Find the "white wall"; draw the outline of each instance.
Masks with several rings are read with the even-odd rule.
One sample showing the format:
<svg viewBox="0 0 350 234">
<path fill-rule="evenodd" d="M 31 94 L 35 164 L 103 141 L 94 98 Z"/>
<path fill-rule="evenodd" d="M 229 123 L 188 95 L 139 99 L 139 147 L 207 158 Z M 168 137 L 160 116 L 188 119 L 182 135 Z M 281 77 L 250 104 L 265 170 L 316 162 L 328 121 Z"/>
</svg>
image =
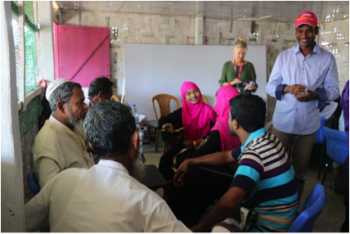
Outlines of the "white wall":
<svg viewBox="0 0 350 234">
<path fill-rule="evenodd" d="M 323 48 L 329 51 L 334 55 L 336 62 L 338 71 L 339 81 L 339 89 L 341 93 L 346 83 L 349 79 L 349 19 L 340 20 L 325 23 L 321 23 L 320 28 L 319 39 L 320 37 L 319 43 Z"/>
<path fill-rule="evenodd" d="M 38 1 L 38 10 L 40 22 L 40 47 L 39 45 L 40 51 L 40 57 L 39 59 L 40 63 L 39 70 L 40 78 L 49 81 L 54 81 L 54 58 L 53 35 L 53 10 L 52 1 Z"/>
<path fill-rule="evenodd" d="M 63 24 L 70 25 L 100 27 L 114 27 L 123 28 L 124 23 L 128 25 L 129 30 L 119 30 L 117 41 L 111 45 L 111 78 L 115 85 L 116 90 L 115 94 L 121 96 L 124 92 L 124 84 L 126 76 L 125 71 L 125 53 L 124 49 L 125 43 L 152 43 L 178 45 L 197 44 L 198 35 L 203 32 L 203 44 L 212 45 L 225 45 L 232 46 L 239 36 L 245 38 L 248 43 L 248 52 L 251 45 L 266 45 L 266 77 L 269 77 L 271 71 L 277 56 L 281 51 L 292 46 L 296 43 L 292 24 L 284 22 L 272 22 L 257 21 L 256 30 L 257 34 L 250 34 L 251 22 L 247 21 L 234 21 L 223 19 L 215 19 L 207 18 L 203 19 L 203 29 L 200 29 L 201 24 L 200 20 L 189 16 L 175 16 L 144 14 L 126 13 L 118 13 L 98 11 L 93 12 L 87 11 L 63 10 L 61 14 Z M 267 97 L 268 114 L 267 119 L 271 119 L 276 99 Z"/>
<path fill-rule="evenodd" d="M 224 63 L 232 59 L 232 46 L 200 45 L 175 45 L 153 44 L 133 44 L 127 43 L 125 46 L 125 53 L 126 63 L 125 68 L 126 90 L 126 101 L 130 104 L 136 104 L 139 113 L 145 115 L 148 119 L 152 120 L 156 119 L 154 113 L 151 101 L 153 96 L 158 94 L 165 93 L 175 96 L 179 101 L 181 105 L 180 87 L 184 81 L 191 81 L 197 84 L 201 91 L 208 99 L 212 107 L 216 91 L 220 88 L 219 81 L 221 77 L 222 68 Z M 257 77 L 256 83 L 259 85 L 255 94 L 260 96 L 266 101 L 267 97 L 266 92 L 266 50 L 265 46 L 250 46 L 247 52 L 246 59 L 251 62 L 254 66 Z"/>
<path fill-rule="evenodd" d="M 11 24 L 12 19 L 11 14 L 11 1 L 1 1 L 1 62 L 2 66 L 1 73 L 1 156 L 1 232 L 23 232 L 26 230 L 25 226 L 24 207 L 23 174 L 19 125 L 16 86 L 16 77 L 15 58 L 12 29 Z"/>
</svg>

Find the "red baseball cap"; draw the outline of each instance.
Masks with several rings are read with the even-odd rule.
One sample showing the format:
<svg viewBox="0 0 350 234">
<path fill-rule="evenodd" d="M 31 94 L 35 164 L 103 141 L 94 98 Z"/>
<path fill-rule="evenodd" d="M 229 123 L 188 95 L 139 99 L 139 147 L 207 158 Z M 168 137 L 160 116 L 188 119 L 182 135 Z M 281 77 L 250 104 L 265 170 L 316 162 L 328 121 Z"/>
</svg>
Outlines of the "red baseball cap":
<svg viewBox="0 0 350 234">
<path fill-rule="evenodd" d="M 295 24 L 295 28 L 299 27 L 301 25 L 305 24 L 309 25 L 313 27 L 317 27 L 318 21 L 316 16 L 313 12 L 305 11 L 299 15 L 296 19 Z"/>
</svg>

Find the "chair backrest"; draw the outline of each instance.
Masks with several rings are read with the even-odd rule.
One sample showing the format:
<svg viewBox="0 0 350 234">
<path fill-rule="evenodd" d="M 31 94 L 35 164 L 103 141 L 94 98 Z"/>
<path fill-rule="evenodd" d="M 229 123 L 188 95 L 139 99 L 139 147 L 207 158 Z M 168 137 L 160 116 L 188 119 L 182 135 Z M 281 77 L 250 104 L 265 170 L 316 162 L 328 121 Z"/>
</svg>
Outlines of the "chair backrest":
<svg viewBox="0 0 350 234">
<path fill-rule="evenodd" d="M 325 142 L 325 136 L 323 128 L 325 127 L 325 119 L 324 117 L 320 117 L 320 126 L 317 131 L 316 134 L 315 142 L 313 143 L 318 144 L 319 144 L 323 145 Z"/>
<path fill-rule="evenodd" d="M 313 224 L 320 214 L 326 202 L 326 192 L 324 186 L 320 184 L 317 184 L 312 191 L 305 200 L 300 213 L 288 230 L 288 232 L 312 232 L 313 228 Z"/>
<path fill-rule="evenodd" d="M 168 94 L 157 94 L 159 95 L 155 95 L 152 99 L 152 103 L 156 119 L 158 122 L 158 116 L 154 103 L 155 99 L 156 100 L 158 104 L 160 113 L 159 118 L 167 115 L 171 113 L 170 106 L 171 99 L 175 101 L 176 109 L 180 108 L 179 107 L 179 103 L 176 97 L 173 96 Z"/>
<path fill-rule="evenodd" d="M 111 98 L 118 102 L 120 102 L 120 99 L 118 97 L 118 95 L 117 97 L 114 93 Z"/>
<path fill-rule="evenodd" d="M 27 176 L 27 181 L 29 188 L 33 194 L 34 195 L 38 194 L 40 191 L 40 187 L 38 182 L 36 178 L 33 170 L 30 170 L 30 171 Z"/>
<path fill-rule="evenodd" d="M 202 95 L 202 98 L 205 103 L 208 104 L 208 100 L 206 96 L 204 95 Z"/>
<path fill-rule="evenodd" d="M 348 138 L 346 134 L 345 133 L 338 130 L 331 129 L 327 127 L 323 127 L 326 139 L 327 145 L 327 155 L 335 161 L 342 164 L 344 163 L 349 154 Z"/>
<path fill-rule="evenodd" d="M 335 112 L 337 110 L 338 104 L 338 103 L 333 101 L 328 104 L 330 105 L 326 105 L 324 109 L 320 112 L 320 116 L 326 118 L 324 119 L 329 120 Z"/>
</svg>

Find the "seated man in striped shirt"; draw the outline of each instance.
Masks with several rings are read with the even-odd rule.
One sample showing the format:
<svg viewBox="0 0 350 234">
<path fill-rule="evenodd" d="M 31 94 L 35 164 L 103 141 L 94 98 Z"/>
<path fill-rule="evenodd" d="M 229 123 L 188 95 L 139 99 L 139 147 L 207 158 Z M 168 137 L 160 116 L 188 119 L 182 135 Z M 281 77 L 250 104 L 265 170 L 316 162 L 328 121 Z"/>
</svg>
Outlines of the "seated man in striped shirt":
<svg viewBox="0 0 350 234">
<path fill-rule="evenodd" d="M 257 224 L 252 231 L 263 232 L 270 232 L 277 231 L 286 232 L 296 217 L 298 206 L 297 186 L 294 177 L 295 175 L 293 167 L 284 148 L 278 138 L 264 129 L 266 110 L 265 102 L 259 97 L 255 95 L 240 95 L 230 100 L 230 116 L 229 123 L 231 134 L 238 136 L 242 143 L 241 154 L 237 155 L 235 150 L 233 151 L 220 152 L 201 157 L 188 159 L 180 166 L 174 176 L 174 184 L 179 187 L 183 184 L 184 177 L 191 165 L 211 165 L 220 166 L 238 162 L 239 165 L 229 190 L 223 195 L 217 204 L 204 220 L 197 225 L 191 228 L 192 231 L 202 232 L 209 231 L 212 226 L 228 218 L 231 214 L 242 206 L 255 211 L 258 215 Z"/>
</svg>

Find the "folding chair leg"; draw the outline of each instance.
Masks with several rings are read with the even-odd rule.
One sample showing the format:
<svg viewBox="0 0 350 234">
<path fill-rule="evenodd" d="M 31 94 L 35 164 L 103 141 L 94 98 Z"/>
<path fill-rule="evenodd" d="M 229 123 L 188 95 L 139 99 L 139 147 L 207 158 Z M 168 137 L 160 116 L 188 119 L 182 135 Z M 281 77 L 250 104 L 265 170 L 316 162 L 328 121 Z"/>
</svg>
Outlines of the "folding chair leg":
<svg viewBox="0 0 350 234">
<path fill-rule="evenodd" d="M 147 126 L 147 131 L 148 141 L 150 145 L 151 139 L 151 130 L 149 126 Z"/>
<path fill-rule="evenodd" d="M 324 185 L 324 181 L 325 182 L 328 171 L 329 168 L 333 160 L 329 160 L 326 165 L 322 180 L 321 184 Z"/>
<path fill-rule="evenodd" d="M 318 172 L 317 180 L 320 180 L 321 173 L 322 169 L 322 167 L 324 164 L 324 158 L 325 160 L 324 153 L 325 151 L 324 150 L 325 146 L 323 144 L 321 151 L 321 155 L 319 163 L 319 167 Z"/>
<path fill-rule="evenodd" d="M 159 152 L 158 151 L 158 141 L 159 131 L 157 128 L 156 132 L 156 136 L 155 147 L 155 153 Z"/>
</svg>

